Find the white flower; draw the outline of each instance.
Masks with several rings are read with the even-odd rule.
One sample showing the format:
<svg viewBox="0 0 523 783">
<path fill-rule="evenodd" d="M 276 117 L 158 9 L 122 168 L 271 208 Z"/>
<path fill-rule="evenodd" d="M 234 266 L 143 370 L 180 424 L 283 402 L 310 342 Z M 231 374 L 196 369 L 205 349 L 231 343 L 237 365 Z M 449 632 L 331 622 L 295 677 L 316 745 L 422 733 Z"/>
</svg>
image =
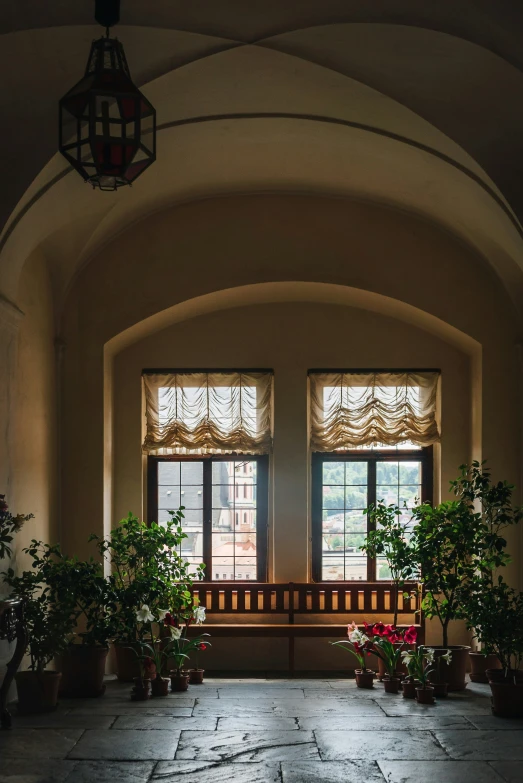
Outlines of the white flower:
<svg viewBox="0 0 523 783">
<path fill-rule="evenodd" d="M 426 648 L 424 652 L 424 656 L 428 664 L 432 664 L 434 661 L 434 656 L 435 654 L 434 649 L 430 648 Z"/>
<path fill-rule="evenodd" d="M 167 614 L 170 614 L 170 610 L 166 609 L 168 610 L 158 610 L 158 622 L 162 624 Z"/>
<path fill-rule="evenodd" d="M 403 650 L 401 654 L 404 663 L 407 663 L 411 661 L 415 656 L 415 652 L 411 650 Z"/>
<path fill-rule="evenodd" d="M 445 654 L 441 656 L 443 660 L 445 660 L 447 664 L 451 664 L 450 663 L 452 659 L 452 654 L 450 650 L 447 650 Z"/>
<path fill-rule="evenodd" d="M 356 629 L 349 634 L 349 640 L 353 643 L 357 643 L 363 645 L 370 640 L 363 632 L 358 629 Z"/>
<path fill-rule="evenodd" d="M 150 610 L 148 606 L 144 604 L 140 609 L 136 611 L 136 616 L 138 621 L 142 623 L 150 622 L 154 622 L 154 617 Z"/>
<path fill-rule="evenodd" d="M 199 606 L 195 608 L 193 616 L 194 616 L 194 620 L 196 625 L 201 625 L 205 621 L 206 617 L 206 610 L 203 606 Z"/>
<path fill-rule="evenodd" d="M 181 628 L 171 627 L 170 630 L 172 639 L 176 639 L 177 640 L 181 637 L 182 633 Z"/>
</svg>

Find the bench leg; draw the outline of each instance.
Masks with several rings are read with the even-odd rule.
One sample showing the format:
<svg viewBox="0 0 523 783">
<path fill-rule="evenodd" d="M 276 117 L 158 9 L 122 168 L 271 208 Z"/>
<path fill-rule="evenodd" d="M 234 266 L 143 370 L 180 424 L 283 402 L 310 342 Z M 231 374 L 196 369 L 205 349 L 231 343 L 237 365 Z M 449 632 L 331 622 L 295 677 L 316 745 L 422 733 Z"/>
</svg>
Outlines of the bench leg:
<svg viewBox="0 0 523 783">
<path fill-rule="evenodd" d="M 289 636 L 288 655 L 288 664 L 289 670 L 291 677 L 294 677 L 295 663 L 295 641 L 294 636 Z"/>
</svg>

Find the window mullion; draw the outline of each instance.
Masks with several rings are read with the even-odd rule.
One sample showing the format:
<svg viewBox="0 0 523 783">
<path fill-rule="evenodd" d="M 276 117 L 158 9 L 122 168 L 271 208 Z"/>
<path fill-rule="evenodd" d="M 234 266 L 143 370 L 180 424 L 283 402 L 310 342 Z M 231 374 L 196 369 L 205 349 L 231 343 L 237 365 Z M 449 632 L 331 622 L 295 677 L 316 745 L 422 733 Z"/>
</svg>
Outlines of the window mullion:
<svg viewBox="0 0 523 783">
<path fill-rule="evenodd" d="M 367 505 L 376 504 L 377 492 L 376 484 L 377 468 L 377 461 L 374 459 L 367 461 Z M 376 581 L 376 559 L 368 556 L 367 559 L 367 580 L 371 582 Z M 375 529 L 375 525 L 372 521 L 369 514 L 367 517 L 367 530 L 368 532 Z"/>
<path fill-rule="evenodd" d="M 205 578 L 208 582 L 212 580 L 212 463 L 212 459 L 207 459 L 203 461 L 203 557 L 203 561 L 205 565 Z"/>
</svg>

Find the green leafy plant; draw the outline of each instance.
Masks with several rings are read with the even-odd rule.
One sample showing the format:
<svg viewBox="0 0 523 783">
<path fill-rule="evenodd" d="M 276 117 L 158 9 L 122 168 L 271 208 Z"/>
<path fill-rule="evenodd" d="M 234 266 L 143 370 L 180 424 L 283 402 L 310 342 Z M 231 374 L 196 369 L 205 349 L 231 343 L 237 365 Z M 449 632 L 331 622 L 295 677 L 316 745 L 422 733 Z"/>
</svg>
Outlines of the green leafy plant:
<svg viewBox="0 0 523 783">
<path fill-rule="evenodd" d="M 509 587 L 500 575 L 494 585 L 487 574 L 483 585 L 479 579 L 475 584 L 476 590 L 470 597 L 467 607 L 467 619 L 470 627 L 474 629 L 475 636 L 481 643 L 485 655 L 495 654 L 506 673 L 513 672 L 519 669 L 523 660 L 523 593 Z"/>
<path fill-rule="evenodd" d="M 185 664 L 190 658 L 191 652 L 197 652 L 211 646 L 209 641 L 207 641 L 208 633 L 204 633 L 194 637 L 188 638 L 188 629 L 192 624 L 201 625 L 205 619 L 205 608 L 193 605 L 193 606 L 185 608 L 181 614 L 177 616 L 171 613 L 167 614 L 164 619 L 164 625 L 169 629 L 170 639 L 166 645 L 169 657 L 174 662 L 174 666 L 177 676 L 181 675 L 182 669 Z M 183 623 L 182 627 L 179 626 Z"/>
<path fill-rule="evenodd" d="M 15 535 L 22 527 L 25 522 L 35 518 L 33 514 L 26 515 L 22 514 L 13 515 L 9 510 L 8 506 L 5 500 L 5 495 L 0 494 L 0 560 L 7 557 L 11 557 L 12 553 L 11 545 Z"/>
<path fill-rule="evenodd" d="M 435 654 L 432 648 L 421 645 L 416 649 L 407 650 L 401 651 L 402 662 L 406 665 L 409 676 L 415 680 L 418 680 L 423 688 L 427 688 L 430 683 L 430 675 L 436 670 L 435 659 Z M 448 649 L 447 652 L 438 659 L 438 664 L 441 659 L 448 663 L 451 661 L 451 653 Z"/>
<path fill-rule="evenodd" d="M 329 643 L 332 645 L 343 649 L 353 656 L 357 661 L 362 672 L 367 671 L 365 656 L 370 654 L 373 649 L 373 642 L 366 634 L 359 630 L 356 624 L 353 621 L 348 627 L 347 634 L 349 639 Z"/>
<path fill-rule="evenodd" d="M 94 535 L 89 539 L 96 542 L 99 553 L 111 563 L 112 573 L 109 578 L 114 601 L 110 609 L 115 641 L 126 646 L 138 642 L 150 639 L 150 629 L 147 623 L 139 623 L 136 614 L 137 608 L 146 605 L 155 616 L 165 607 L 170 607 L 172 612 L 182 613 L 192 606 L 193 599 L 191 589 L 193 578 L 190 573 L 191 567 L 180 554 L 180 543 L 186 536 L 182 529 L 183 510 L 171 511 L 169 520 L 162 525 L 155 523 L 145 524 L 131 514 L 118 525 L 106 540 Z M 203 576 L 203 566 L 196 568 L 196 579 Z"/>
<path fill-rule="evenodd" d="M 360 548 L 371 558 L 384 557 L 389 565 L 394 591 L 393 601 L 394 611 L 394 626 L 397 626 L 398 614 L 398 596 L 406 581 L 417 579 L 418 573 L 408 532 L 408 524 L 402 521 L 402 510 L 394 504 L 389 505 L 379 502 L 370 506 L 365 512 L 369 515 L 369 519 L 373 528 L 367 534 L 365 542 Z"/>
</svg>

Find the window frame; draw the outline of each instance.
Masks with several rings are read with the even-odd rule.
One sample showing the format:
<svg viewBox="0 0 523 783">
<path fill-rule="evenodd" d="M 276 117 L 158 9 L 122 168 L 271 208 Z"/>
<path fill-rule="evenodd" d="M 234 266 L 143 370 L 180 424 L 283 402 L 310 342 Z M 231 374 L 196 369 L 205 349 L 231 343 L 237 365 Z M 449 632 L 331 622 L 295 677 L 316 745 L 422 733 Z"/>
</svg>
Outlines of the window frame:
<svg viewBox="0 0 523 783">
<path fill-rule="evenodd" d="M 205 567 L 205 581 L 221 584 L 252 584 L 254 581 L 264 583 L 268 581 L 269 491 L 269 455 L 230 453 L 232 454 L 151 455 L 147 456 L 147 520 L 148 524 L 158 520 L 158 463 L 163 462 L 187 462 L 194 461 L 203 462 L 203 560 Z M 233 580 L 213 580 L 212 549 L 212 469 L 213 462 L 245 461 L 257 463 L 256 491 L 256 580 L 237 579 Z"/>
<path fill-rule="evenodd" d="M 326 580 L 322 579 L 322 539 L 323 505 L 322 501 L 323 473 L 322 464 L 326 462 L 359 461 L 368 462 L 368 489 L 367 504 L 376 503 L 376 463 L 383 461 L 395 462 L 416 460 L 421 462 L 422 475 L 421 484 L 421 502 L 433 502 L 433 445 L 414 450 L 342 450 L 334 452 L 313 452 L 311 468 L 311 573 L 312 581 L 320 583 L 326 581 L 363 584 L 376 583 L 376 560 L 367 556 L 367 580 Z M 374 528 L 367 514 L 367 533 Z M 387 581 L 379 579 L 380 583 Z"/>
</svg>

